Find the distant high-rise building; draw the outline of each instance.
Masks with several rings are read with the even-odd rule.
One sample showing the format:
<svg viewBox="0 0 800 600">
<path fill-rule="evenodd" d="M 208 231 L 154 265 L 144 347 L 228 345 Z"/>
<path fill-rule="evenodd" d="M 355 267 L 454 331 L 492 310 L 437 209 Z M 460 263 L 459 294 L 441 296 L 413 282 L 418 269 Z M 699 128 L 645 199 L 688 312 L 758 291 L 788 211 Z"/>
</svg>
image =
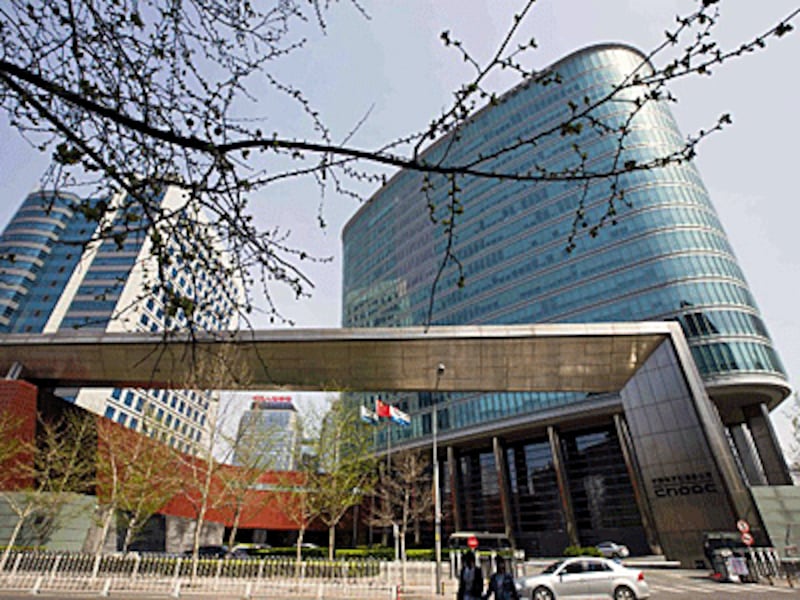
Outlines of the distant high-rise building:
<svg viewBox="0 0 800 600">
<path fill-rule="evenodd" d="M 250 410 L 244 412 L 240 420 L 235 449 L 234 464 L 245 466 L 257 466 L 274 471 L 290 471 L 296 468 L 301 437 L 296 409 L 293 404 L 291 396 L 259 396 L 254 396 Z"/>
<path fill-rule="evenodd" d="M 150 253 L 153 229 L 144 215 L 132 220 L 123 216 L 133 214 L 129 205 L 122 212 L 127 197 L 123 194 L 97 199 L 89 205 L 107 207 L 105 224 L 111 224 L 111 231 L 101 236 L 98 223 L 88 221 L 83 212 L 76 209 L 81 199 L 71 194 L 41 191 L 29 195 L 0 236 L 0 333 L 49 333 L 72 330 L 117 332 L 177 330 L 188 324 L 187 316 L 181 309 L 167 316 L 165 290 L 155 291 L 156 264 Z M 207 390 L 86 389 L 60 390 L 59 394 L 85 408 L 135 430 L 143 431 L 147 418 L 158 423 L 157 430 L 151 428 L 162 440 L 183 451 L 190 451 L 207 440 L 210 422 L 216 417 L 217 396 Z M 215 274 L 202 270 L 202 245 L 187 249 L 197 238 L 189 235 L 177 240 L 167 235 L 166 241 L 174 259 L 165 274 L 173 289 L 192 299 L 197 309 L 192 316 L 194 325 L 205 330 L 224 330 L 236 326 L 235 304 L 242 288 L 236 280 L 220 286 Z M 184 193 L 176 188 L 167 188 L 153 203 L 161 209 L 174 212 L 177 217 L 172 223 L 179 223 Z M 183 257 L 193 255 L 198 263 L 189 265 Z"/>
</svg>

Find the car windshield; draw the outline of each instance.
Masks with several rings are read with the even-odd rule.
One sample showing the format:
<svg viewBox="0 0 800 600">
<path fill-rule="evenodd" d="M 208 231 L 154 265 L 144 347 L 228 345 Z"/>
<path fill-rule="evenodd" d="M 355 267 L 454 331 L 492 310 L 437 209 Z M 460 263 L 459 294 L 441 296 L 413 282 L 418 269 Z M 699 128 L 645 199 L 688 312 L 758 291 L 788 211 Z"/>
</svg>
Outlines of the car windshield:
<svg viewBox="0 0 800 600">
<path fill-rule="evenodd" d="M 558 569 L 558 567 L 562 565 L 564 561 L 556 561 L 545 568 L 542 572 L 542 574 L 550 574 L 554 572 Z"/>
</svg>

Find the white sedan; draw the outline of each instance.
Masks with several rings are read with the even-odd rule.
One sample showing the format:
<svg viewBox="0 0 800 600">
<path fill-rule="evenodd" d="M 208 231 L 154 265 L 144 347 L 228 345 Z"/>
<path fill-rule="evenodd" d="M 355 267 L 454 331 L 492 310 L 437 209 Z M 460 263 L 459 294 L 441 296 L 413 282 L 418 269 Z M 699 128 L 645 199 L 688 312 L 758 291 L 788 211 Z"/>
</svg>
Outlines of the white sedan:
<svg viewBox="0 0 800 600">
<path fill-rule="evenodd" d="M 555 600 L 565 598 L 573 599 L 606 598 L 614 600 L 642 600 L 650 596 L 649 588 L 641 571 L 624 567 L 616 562 L 604 558 L 578 557 L 558 561 L 548 566 L 541 574 L 519 578 L 516 583 L 521 600 Z"/>
<path fill-rule="evenodd" d="M 630 554 L 628 547 L 622 544 L 619 544 L 612 541 L 605 541 L 597 544 L 596 547 L 605 558 L 627 558 Z"/>
</svg>

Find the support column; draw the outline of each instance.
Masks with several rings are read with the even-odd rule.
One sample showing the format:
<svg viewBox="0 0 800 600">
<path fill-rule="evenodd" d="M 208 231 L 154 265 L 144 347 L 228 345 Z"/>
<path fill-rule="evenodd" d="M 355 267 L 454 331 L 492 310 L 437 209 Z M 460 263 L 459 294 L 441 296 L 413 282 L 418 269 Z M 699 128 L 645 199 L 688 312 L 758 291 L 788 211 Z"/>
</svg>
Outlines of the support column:
<svg viewBox="0 0 800 600">
<path fill-rule="evenodd" d="M 505 449 L 501 441 L 498 437 L 493 437 L 493 448 L 500 499 L 503 516 L 504 527 L 506 535 L 512 543 L 512 546 L 515 546 L 513 521 L 510 494 L 508 467 L 506 457 Z"/>
<path fill-rule="evenodd" d="M 463 530 L 460 509 L 460 471 L 458 458 L 454 447 L 448 445 L 447 452 L 449 483 L 454 531 L 459 531 Z"/>
<path fill-rule="evenodd" d="M 792 480 L 787 465 L 771 423 L 766 405 L 762 403 L 744 409 L 747 424 L 761 461 L 768 485 L 792 485 Z"/>
<path fill-rule="evenodd" d="M 614 419 L 617 435 L 625 464 L 629 476 L 635 499 L 642 520 L 642 524 L 648 544 L 653 554 L 662 554 L 662 550 L 659 542 L 654 518 L 647 500 L 643 480 L 631 441 L 627 423 L 621 414 L 615 414 Z"/>
<path fill-rule="evenodd" d="M 728 427 L 730 432 L 741 464 L 750 485 L 755 486 L 766 485 L 766 479 L 763 468 L 753 445 L 752 440 L 745 429 L 743 424 L 739 424 Z"/>
<path fill-rule="evenodd" d="M 570 493 L 568 480 L 561 450 L 560 437 L 554 427 L 549 426 L 547 430 L 557 481 L 568 538 L 571 545 L 580 546 L 580 541 Z"/>
</svg>

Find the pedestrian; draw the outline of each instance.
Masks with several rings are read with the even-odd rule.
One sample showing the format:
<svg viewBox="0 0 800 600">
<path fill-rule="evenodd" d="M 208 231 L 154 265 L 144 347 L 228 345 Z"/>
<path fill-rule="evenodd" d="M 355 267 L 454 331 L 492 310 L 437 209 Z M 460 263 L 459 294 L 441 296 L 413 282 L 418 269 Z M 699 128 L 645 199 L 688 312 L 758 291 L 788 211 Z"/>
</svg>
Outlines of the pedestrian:
<svg viewBox="0 0 800 600">
<path fill-rule="evenodd" d="M 483 592 L 483 579 L 481 569 L 477 567 L 474 553 L 468 550 L 463 556 L 463 564 L 459 576 L 459 582 L 457 594 L 457 600 L 481 600 Z"/>
<path fill-rule="evenodd" d="M 504 558 L 498 555 L 496 558 L 496 572 L 491 576 L 486 593 L 482 596 L 483 600 L 487 600 L 493 592 L 495 600 L 519 600 L 519 595 L 516 588 L 513 575 L 506 571 L 506 564 Z"/>
</svg>

